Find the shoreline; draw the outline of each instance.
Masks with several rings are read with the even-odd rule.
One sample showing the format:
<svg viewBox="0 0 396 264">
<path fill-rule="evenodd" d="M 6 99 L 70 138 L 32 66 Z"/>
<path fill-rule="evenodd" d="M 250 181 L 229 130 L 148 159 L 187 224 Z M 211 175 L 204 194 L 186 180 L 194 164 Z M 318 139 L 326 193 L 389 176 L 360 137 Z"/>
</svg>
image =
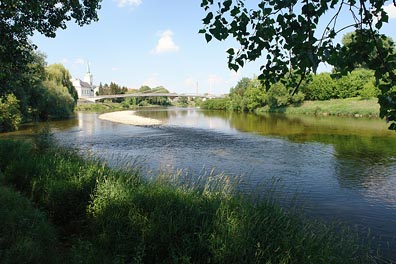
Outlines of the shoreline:
<svg viewBox="0 0 396 264">
<path fill-rule="evenodd" d="M 164 123 L 162 121 L 155 119 L 138 116 L 136 115 L 136 111 L 131 111 L 126 110 L 128 111 L 119 111 L 102 114 L 99 117 L 99 119 L 113 122 L 131 125 L 138 126 L 156 126 L 161 125 Z"/>
</svg>

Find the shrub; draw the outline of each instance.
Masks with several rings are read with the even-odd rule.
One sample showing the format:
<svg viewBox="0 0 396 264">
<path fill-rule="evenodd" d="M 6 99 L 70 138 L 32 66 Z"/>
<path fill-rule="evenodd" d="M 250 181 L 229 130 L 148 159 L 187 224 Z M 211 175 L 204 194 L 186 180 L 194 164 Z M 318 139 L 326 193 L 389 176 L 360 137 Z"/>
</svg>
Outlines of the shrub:
<svg viewBox="0 0 396 264">
<path fill-rule="evenodd" d="M 19 102 L 15 96 L 16 95 L 10 94 L 4 98 L 0 98 L 0 133 L 3 132 L 14 131 L 18 129 L 21 121 L 22 121 L 22 117 L 21 113 L 19 109 Z"/>
<path fill-rule="evenodd" d="M 208 99 L 202 102 L 201 104 L 201 108 L 211 110 L 225 110 L 228 108 L 229 100 L 228 98 L 217 98 L 213 99 Z"/>
<path fill-rule="evenodd" d="M 359 92 L 360 97 L 364 99 L 368 99 L 371 98 L 376 97 L 381 94 L 381 92 L 379 88 L 375 86 L 374 80 L 372 81 L 367 82 Z"/>
<path fill-rule="evenodd" d="M 285 106 L 289 104 L 291 99 L 291 95 L 290 95 L 288 90 L 285 85 L 280 82 L 273 84 L 270 88 L 267 93 L 267 104 L 268 104 L 270 108 L 275 108 Z"/>
<path fill-rule="evenodd" d="M 307 84 L 303 86 L 303 91 L 307 100 L 328 100 L 332 98 L 334 93 L 335 86 L 335 82 L 334 81 L 331 77 L 329 73 L 320 73 L 322 74 L 315 75 L 312 77 L 312 81 L 311 81 Z"/>
<path fill-rule="evenodd" d="M 361 90 L 363 90 L 366 84 L 375 81 L 374 78 L 373 71 L 365 69 L 356 69 L 347 75 L 343 76 L 339 79 L 336 82 L 335 96 L 339 98 L 346 98 L 355 97 L 359 95 Z"/>
<path fill-rule="evenodd" d="M 303 92 L 299 92 L 297 93 L 291 97 L 291 100 L 292 104 L 297 105 L 299 105 L 303 103 L 305 98 L 305 94 Z"/>
</svg>

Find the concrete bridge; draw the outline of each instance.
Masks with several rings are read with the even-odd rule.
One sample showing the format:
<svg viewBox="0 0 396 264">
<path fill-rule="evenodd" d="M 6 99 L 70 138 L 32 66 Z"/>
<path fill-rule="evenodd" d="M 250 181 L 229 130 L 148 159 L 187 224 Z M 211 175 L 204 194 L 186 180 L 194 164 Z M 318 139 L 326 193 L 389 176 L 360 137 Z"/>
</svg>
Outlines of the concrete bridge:
<svg viewBox="0 0 396 264">
<path fill-rule="evenodd" d="M 222 98 L 223 96 L 214 95 L 206 94 L 194 94 L 180 93 L 182 94 L 174 93 L 132 93 L 130 94 L 125 94 L 109 95 L 105 95 L 90 97 L 83 97 L 79 99 L 81 99 L 89 101 L 94 102 L 105 99 L 121 98 L 136 97 L 165 97 L 174 98 L 179 97 L 200 98 L 212 99 L 215 98 Z"/>
</svg>

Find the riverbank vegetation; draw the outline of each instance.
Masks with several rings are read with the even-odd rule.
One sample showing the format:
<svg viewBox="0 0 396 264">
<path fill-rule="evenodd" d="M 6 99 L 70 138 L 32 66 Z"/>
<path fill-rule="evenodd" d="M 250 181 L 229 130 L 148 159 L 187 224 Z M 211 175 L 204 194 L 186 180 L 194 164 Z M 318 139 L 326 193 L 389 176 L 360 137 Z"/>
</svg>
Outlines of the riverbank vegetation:
<svg viewBox="0 0 396 264">
<path fill-rule="evenodd" d="M 172 179 L 171 175 L 163 175 L 151 180 L 143 179 L 136 168 L 125 170 L 111 169 L 101 162 L 90 159 L 83 159 L 71 150 L 48 148 L 48 144 L 9 141 L 0 141 L 0 199 L 1 221 L 0 262 L 5 263 L 198 263 L 368 263 L 373 259 L 368 256 L 368 245 L 352 231 L 331 225 L 309 220 L 296 210 L 286 210 L 279 207 L 271 195 L 259 200 L 238 194 L 229 178 L 223 175 L 213 176 L 204 184 L 195 185 Z"/>
<path fill-rule="evenodd" d="M 66 29 L 68 21 L 72 20 L 77 24 L 82 26 L 98 20 L 97 11 L 100 7 L 100 0 L 94 0 L 82 3 L 72 1 L 63 1 L 60 8 L 59 3 L 43 1 L 25 1 L 1 2 L 0 29 L 1 27 L 0 51 L 0 132 L 16 130 L 21 122 L 46 120 L 50 118 L 64 118 L 72 114 L 77 98 L 77 94 L 70 81 L 70 76 L 67 70 L 61 65 L 57 65 L 46 67 L 43 55 L 35 51 L 37 47 L 28 39 L 36 33 L 40 33 L 48 37 L 55 37 L 58 29 Z M 9 110 L 13 114 L 8 114 Z"/>
<path fill-rule="evenodd" d="M 17 130 L 21 122 L 38 121 L 45 121 L 51 119 L 61 119 L 70 117 L 73 113 L 78 98 L 77 93 L 70 80 L 71 77 L 67 69 L 61 64 L 55 64 L 46 66 L 44 55 L 38 53 L 32 52 L 31 57 L 32 59 L 26 67 L 22 75 L 13 77 L 18 79 L 11 82 L 5 82 L 9 85 L 4 85 L 0 87 L 0 132 L 12 131 Z"/>
<path fill-rule="evenodd" d="M 269 112 L 301 114 L 329 115 L 344 116 L 356 116 L 379 117 L 379 110 L 378 99 L 374 98 L 379 94 L 379 90 L 375 85 L 374 71 L 359 68 L 346 75 L 341 77 L 327 73 L 309 76 L 309 80 L 302 83 L 299 92 L 292 96 L 294 87 L 288 85 L 287 81 L 284 80 L 272 85 L 267 92 L 259 80 L 255 77 L 251 78 L 244 78 L 239 81 L 235 87 L 231 88 L 228 98 L 207 100 L 201 104 L 201 108 L 208 109 L 225 110 L 260 113 Z"/>
<path fill-rule="evenodd" d="M 370 1 L 361 1 L 357 4 L 355 0 L 341 1 L 332 1 L 330 5 L 325 1 L 312 3 L 308 1 L 301 5 L 295 1 L 288 4 L 280 4 L 276 1 L 260 1 L 254 5 L 248 5 L 245 0 L 235 2 L 226 0 L 216 2 L 212 1 L 202 0 L 201 7 L 205 10 L 206 14 L 202 20 L 203 28 L 198 32 L 204 35 L 207 42 L 214 40 L 222 41 L 230 38 L 237 42 L 238 48 L 232 48 L 227 49 L 228 67 L 236 72 L 250 61 L 255 61 L 260 58 L 263 63 L 260 68 L 259 78 L 266 85 L 266 90 L 276 92 L 274 88 L 282 84 L 293 88 L 291 94 L 296 95 L 307 76 L 317 73 L 322 63 L 326 63 L 334 67 L 333 72 L 340 80 L 358 68 L 372 70 L 375 77 L 375 83 L 379 90 L 378 97 L 378 102 L 380 106 L 379 116 L 386 119 L 390 124 L 389 129 L 396 130 L 395 92 L 396 86 L 396 46 L 393 40 L 379 31 L 389 22 L 390 8 L 396 8 L 396 1 L 389 5 L 385 0 L 375 1 L 375 5 Z M 344 12 L 350 12 L 350 16 L 355 18 L 351 23 L 338 19 L 340 14 Z M 345 93 L 338 91 L 338 96 L 351 96 L 349 82 L 344 87 Z M 340 34 L 344 34 L 341 45 L 337 40 Z M 324 17 L 329 11 L 334 11 L 330 17 Z M 353 28 L 355 31 L 345 34 L 345 31 Z M 328 25 L 324 28 L 319 26 L 319 22 Z M 283 100 L 275 102 L 278 104 L 286 102 Z"/>
</svg>

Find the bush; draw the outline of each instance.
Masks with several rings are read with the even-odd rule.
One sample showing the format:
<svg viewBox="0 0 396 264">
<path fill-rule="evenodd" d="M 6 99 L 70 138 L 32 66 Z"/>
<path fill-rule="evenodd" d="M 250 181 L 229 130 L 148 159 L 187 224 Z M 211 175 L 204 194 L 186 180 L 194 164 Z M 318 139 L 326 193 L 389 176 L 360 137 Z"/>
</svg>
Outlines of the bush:
<svg viewBox="0 0 396 264">
<path fill-rule="evenodd" d="M 305 98 L 305 94 L 303 92 L 299 92 L 297 93 L 291 97 L 291 100 L 292 104 L 297 105 L 299 105 L 303 103 Z"/>
<path fill-rule="evenodd" d="M 328 100 L 332 98 L 334 94 L 335 85 L 336 85 L 334 80 L 331 77 L 329 73 L 320 73 L 322 74 L 315 75 L 312 77 L 312 81 L 311 81 L 307 84 L 303 86 L 303 91 L 307 100 Z"/>
<path fill-rule="evenodd" d="M 339 79 L 336 82 L 335 97 L 340 98 L 349 98 L 358 96 L 367 84 L 375 81 L 373 71 L 364 69 L 356 69 L 347 75 L 343 76 Z"/>
<path fill-rule="evenodd" d="M 376 97 L 381 94 L 381 92 L 379 88 L 375 86 L 374 80 L 372 81 L 370 81 L 365 84 L 364 83 L 363 90 L 362 88 L 359 92 L 360 97 L 364 99 L 367 99 Z"/>
<path fill-rule="evenodd" d="M 274 108 L 281 107 L 285 106 L 289 104 L 291 100 L 291 95 L 290 95 L 288 90 L 285 85 L 280 82 L 273 84 L 270 88 L 267 93 L 267 103 L 270 108 Z"/>
<path fill-rule="evenodd" d="M 19 108 L 19 102 L 16 97 L 12 94 L 8 94 L 5 98 L 0 98 L 0 133 L 3 132 L 14 131 L 18 129 L 20 124 L 22 120 L 22 116 L 20 111 Z"/>
<path fill-rule="evenodd" d="M 45 214 L 35 209 L 27 199 L 16 192 L 8 188 L 0 186 L 0 250 L 0 262 L 5 264 L 10 263 L 56 263 L 58 254 L 55 251 L 57 242 L 54 229 L 47 221 Z"/>
<path fill-rule="evenodd" d="M 228 98 L 217 98 L 215 99 L 208 99 L 202 102 L 200 106 L 202 107 L 200 108 L 211 110 L 225 110 L 228 108 L 229 100 Z"/>
</svg>

